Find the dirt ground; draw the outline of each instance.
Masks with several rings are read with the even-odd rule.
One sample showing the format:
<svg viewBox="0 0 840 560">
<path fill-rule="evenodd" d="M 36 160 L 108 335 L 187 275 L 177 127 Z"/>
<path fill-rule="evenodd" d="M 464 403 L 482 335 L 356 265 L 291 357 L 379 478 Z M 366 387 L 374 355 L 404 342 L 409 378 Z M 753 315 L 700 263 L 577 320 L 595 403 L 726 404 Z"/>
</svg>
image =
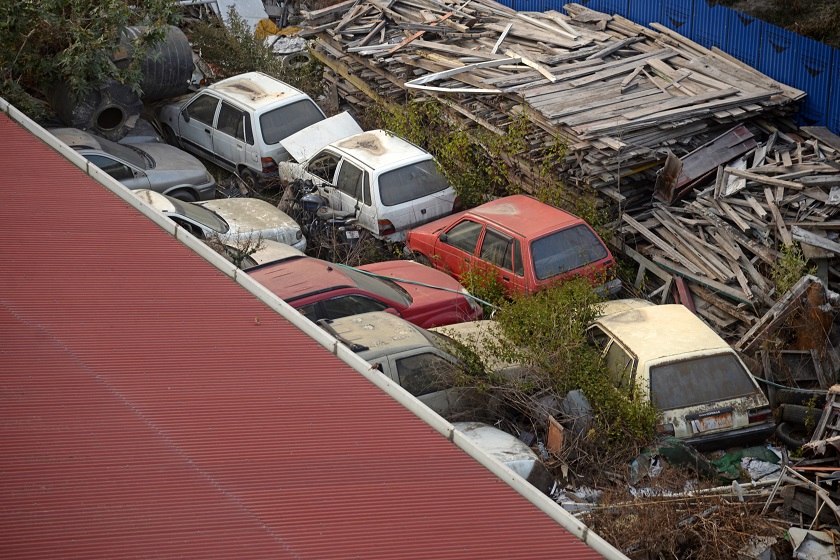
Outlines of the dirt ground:
<svg viewBox="0 0 840 560">
<path fill-rule="evenodd" d="M 718 4 L 743 12 L 789 30 L 840 49 L 840 1 L 836 0 L 718 0 Z"/>
</svg>

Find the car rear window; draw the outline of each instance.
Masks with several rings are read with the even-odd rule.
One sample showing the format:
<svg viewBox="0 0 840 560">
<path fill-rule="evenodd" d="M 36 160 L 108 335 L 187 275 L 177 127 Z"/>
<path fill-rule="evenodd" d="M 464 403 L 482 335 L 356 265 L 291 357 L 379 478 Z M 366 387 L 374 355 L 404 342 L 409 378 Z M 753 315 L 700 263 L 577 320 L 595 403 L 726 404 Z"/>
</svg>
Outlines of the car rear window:
<svg viewBox="0 0 840 560">
<path fill-rule="evenodd" d="M 538 280 L 544 280 L 579 268 L 605 258 L 608 254 L 606 248 L 592 230 L 582 223 L 554 233 L 531 242 L 531 252 L 533 257 L 535 274 Z"/>
<path fill-rule="evenodd" d="M 413 301 L 408 292 L 391 280 L 372 276 L 349 267 L 342 267 L 342 271 L 360 288 L 386 299 L 400 303 L 408 307 Z"/>
<path fill-rule="evenodd" d="M 227 233 L 229 229 L 228 223 L 215 212 L 198 204 L 188 203 L 169 197 L 166 197 L 180 215 L 188 217 L 219 233 Z"/>
<path fill-rule="evenodd" d="M 151 166 L 140 150 L 126 145 L 122 145 L 106 139 L 98 139 L 103 151 L 114 156 L 122 159 L 142 169 L 149 169 Z"/>
<path fill-rule="evenodd" d="M 379 175 L 379 193 L 382 204 L 386 206 L 392 206 L 431 195 L 449 188 L 447 180 L 441 175 L 434 160 L 430 159 L 412 164 Z"/>
<path fill-rule="evenodd" d="M 650 389 L 652 402 L 659 410 L 667 410 L 726 400 L 754 394 L 756 390 L 749 373 L 733 354 L 728 353 L 712 356 L 707 356 L 686 360 L 682 360 L 656 366 L 650 368 Z"/>
<path fill-rule="evenodd" d="M 307 127 L 324 119 L 323 115 L 316 105 L 309 99 L 304 99 L 267 112 L 260 116 L 260 126 L 263 139 L 266 144 L 275 144 Z"/>
</svg>

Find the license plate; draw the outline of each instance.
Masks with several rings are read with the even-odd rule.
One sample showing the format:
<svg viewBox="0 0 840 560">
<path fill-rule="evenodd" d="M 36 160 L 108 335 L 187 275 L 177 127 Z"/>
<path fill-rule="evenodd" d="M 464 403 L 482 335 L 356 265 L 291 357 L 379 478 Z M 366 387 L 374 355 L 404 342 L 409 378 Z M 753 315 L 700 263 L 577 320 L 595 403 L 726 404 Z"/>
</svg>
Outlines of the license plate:
<svg viewBox="0 0 840 560">
<path fill-rule="evenodd" d="M 359 238 L 359 231 L 355 230 L 347 230 L 346 232 L 345 230 L 346 237 L 349 239 L 355 239 Z"/>
<path fill-rule="evenodd" d="M 729 428 L 733 426 L 733 417 L 731 412 L 714 415 L 701 418 L 692 419 L 691 422 L 693 433 L 702 433 L 708 431 L 720 429 Z"/>
</svg>

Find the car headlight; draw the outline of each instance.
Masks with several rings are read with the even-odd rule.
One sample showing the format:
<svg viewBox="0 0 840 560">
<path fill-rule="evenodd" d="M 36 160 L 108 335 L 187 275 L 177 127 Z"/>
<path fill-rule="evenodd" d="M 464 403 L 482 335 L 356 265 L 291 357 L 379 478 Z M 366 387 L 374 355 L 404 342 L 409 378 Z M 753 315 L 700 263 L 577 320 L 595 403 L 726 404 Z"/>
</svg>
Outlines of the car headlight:
<svg viewBox="0 0 840 560">
<path fill-rule="evenodd" d="M 296 232 L 295 237 L 296 235 L 296 240 L 301 240 L 303 236 L 302 231 L 303 230 L 297 229 Z"/>
</svg>

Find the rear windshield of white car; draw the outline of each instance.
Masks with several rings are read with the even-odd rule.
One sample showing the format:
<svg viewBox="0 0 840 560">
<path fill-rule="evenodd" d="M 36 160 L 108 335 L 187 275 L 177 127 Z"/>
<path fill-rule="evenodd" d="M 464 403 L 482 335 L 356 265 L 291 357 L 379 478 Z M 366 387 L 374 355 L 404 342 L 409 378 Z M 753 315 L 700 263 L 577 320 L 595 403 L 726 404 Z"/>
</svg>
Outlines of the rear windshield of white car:
<svg viewBox="0 0 840 560">
<path fill-rule="evenodd" d="M 447 189 L 449 185 L 445 178 L 441 175 L 434 160 L 426 160 L 384 173 L 378 178 L 380 198 L 383 205 L 392 206 L 431 195 Z"/>
<path fill-rule="evenodd" d="M 185 202 L 169 197 L 167 197 L 178 213 L 204 225 L 210 229 L 220 233 L 226 233 L 229 229 L 228 223 L 217 214 L 211 210 L 200 205 Z"/>
<path fill-rule="evenodd" d="M 138 149 L 128 146 L 119 144 L 106 139 L 98 139 L 103 151 L 114 156 L 122 159 L 142 169 L 150 169 L 150 164 Z"/>
<path fill-rule="evenodd" d="M 534 263 L 534 268 L 537 279 L 544 280 L 579 268 L 607 257 L 607 250 L 600 240 L 593 231 L 583 224 L 579 224 L 538 239 L 531 243 L 531 250 Z"/>
<path fill-rule="evenodd" d="M 756 393 L 756 387 L 751 381 L 749 373 L 732 353 L 672 362 L 650 368 L 650 388 L 652 403 L 660 410 L 674 409 L 738 398 Z"/>
<path fill-rule="evenodd" d="M 342 267 L 342 271 L 360 288 L 378 295 L 383 298 L 393 301 L 401 303 L 406 306 L 410 305 L 413 300 L 407 291 L 389 279 L 374 277 L 349 267 Z"/>
<path fill-rule="evenodd" d="M 260 126 L 263 139 L 266 144 L 275 144 L 307 127 L 324 119 L 324 115 L 310 99 L 304 99 L 267 112 L 260 116 Z"/>
</svg>

